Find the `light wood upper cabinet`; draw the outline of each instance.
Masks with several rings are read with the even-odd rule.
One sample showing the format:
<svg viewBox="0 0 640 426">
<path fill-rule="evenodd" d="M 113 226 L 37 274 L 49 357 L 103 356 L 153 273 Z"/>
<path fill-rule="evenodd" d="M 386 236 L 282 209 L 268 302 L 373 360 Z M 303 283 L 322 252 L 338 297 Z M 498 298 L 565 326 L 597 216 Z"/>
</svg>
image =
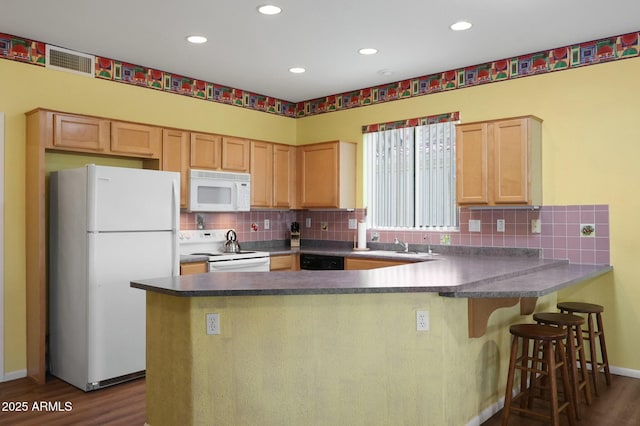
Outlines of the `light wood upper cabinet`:
<svg viewBox="0 0 640 426">
<path fill-rule="evenodd" d="M 222 161 L 221 168 L 224 170 L 242 172 L 249 172 L 250 142 L 248 139 L 239 138 L 224 136 L 222 139 Z"/>
<path fill-rule="evenodd" d="M 163 129 L 162 140 L 162 161 L 161 170 L 168 171 L 180 172 L 181 176 L 180 187 L 180 204 L 181 208 L 187 208 L 187 198 L 189 159 L 189 132 L 185 131 L 170 129 Z"/>
<path fill-rule="evenodd" d="M 295 147 L 259 141 L 251 141 L 251 158 L 250 165 L 252 198 L 251 203 L 252 207 L 266 207 L 291 208 L 294 202 L 295 170 Z"/>
<path fill-rule="evenodd" d="M 296 168 L 295 162 L 296 158 L 295 154 L 296 152 L 294 147 L 286 145 L 275 144 L 273 147 L 273 197 L 272 204 L 274 207 L 289 208 L 294 205 L 295 172 Z"/>
<path fill-rule="evenodd" d="M 219 135 L 199 133 L 194 133 L 192 132 L 190 136 L 190 167 L 197 169 L 205 169 L 216 170 L 220 169 L 221 163 L 221 145 L 222 137 Z"/>
<path fill-rule="evenodd" d="M 272 207 L 273 195 L 273 144 L 265 142 L 255 141 L 251 141 L 250 165 L 251 181 L 251 206 L 256 207 Z"/>
<path fill-rule="evenodd" d="M 125 122 L 111 121 L 111 152 L 122 155 L 146 157 L 151 158 L 160 158 L 162 138 L 162 129 L 157 127 Z"/>
<path fill-rule="evenodd" d="M 92 117 L 79 116 L 55 113 L 52 113 L 53 139 L 47 139 L 46 148 L 57 148 L 86 151 L 103 152 L 108 152 L 110 145 L 110 122 L 109 120 Z"/>
<path fill-rule="evenodd" d="M 356 147 L 354 143 L 338 141 L 307 145 L 300 147 L 298 161 L 300 173 L 298 181 L 300 206 L 304 208 L 355 208 L 355 191 Z"/>
<path fill-rule="evenodd" d="M 496 206 L 501 205 L 540 205 L 542 201 L 541 177 L 541 120 L 533 116 L 528 116 L 477 123 L 470 123 L 457 126 L 456 143 L 456 160 L 457 198 L 460 205 Z"/>
<path fill-rule="evenodd" d="M 161 158 L 162 138 L 162 128 L 140 124 L 110 120 L 96 117 L 50 112 L 43 112 L 48 118 L 46 124 L 52 126 L 50 133 L 51 137 L 45 138 L 45 148 L 79 152 L 86 152 L 153 159 Z"/>
</svg>

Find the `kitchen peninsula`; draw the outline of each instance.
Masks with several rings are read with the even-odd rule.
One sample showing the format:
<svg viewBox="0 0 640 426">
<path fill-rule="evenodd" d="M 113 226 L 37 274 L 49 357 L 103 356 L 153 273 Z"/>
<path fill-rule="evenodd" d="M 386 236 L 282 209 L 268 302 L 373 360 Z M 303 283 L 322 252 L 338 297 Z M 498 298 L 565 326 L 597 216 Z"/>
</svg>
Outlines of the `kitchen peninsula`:
<svg viewBox="0 0 640 426">
<path fill-rule="evenodd" d="M 509 339 L 508 324 L 530 320 L 521 315 L 555 308 L 557 290 L 608 273 L 611 266 L 569 264 L 563 261 L 524 257 L 446 255 L 427 261 L 371 270 L 232 273 L 202 274 L 133 281 L 131 285 L 147 291 L 147 423 L 151 426 L 176 424 L 265 425 L 300 424 L 327 425 L 464 424 L 494 405 L 502 398 L 507 368 Z M 207 313 L 219 313 L 220 335 L 207 335 L 205 318 Z M 428 331 L 416 332 L 416 313 L 419 309 L 428 311 Z M 485 322 L 476 328 L 474 322 Z"/>
</svg>

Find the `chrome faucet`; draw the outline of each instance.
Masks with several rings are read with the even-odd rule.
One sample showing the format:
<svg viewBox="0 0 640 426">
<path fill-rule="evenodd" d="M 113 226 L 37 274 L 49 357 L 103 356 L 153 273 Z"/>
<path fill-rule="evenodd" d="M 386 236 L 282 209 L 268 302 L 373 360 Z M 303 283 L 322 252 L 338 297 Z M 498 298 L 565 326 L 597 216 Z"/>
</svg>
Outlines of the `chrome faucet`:
<svg viewBox="0 0 640 426">
<path fill-rule="evenodd" d="M 404 252 L 408 252 L 409 246 L 409 244 L 400 240 L 396 237 L 395 236 L 394 244 L 398 244 L 402 246 L 404 250 Z"/>
</svg>

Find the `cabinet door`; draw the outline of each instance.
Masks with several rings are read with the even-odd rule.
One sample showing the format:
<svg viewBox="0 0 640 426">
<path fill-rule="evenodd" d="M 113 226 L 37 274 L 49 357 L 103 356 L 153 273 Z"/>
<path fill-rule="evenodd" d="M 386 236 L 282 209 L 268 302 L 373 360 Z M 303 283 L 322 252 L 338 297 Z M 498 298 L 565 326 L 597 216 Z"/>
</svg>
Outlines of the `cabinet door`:
<svg viewBox="0 0 640 426">
<path fill-rule="evenodd" d="M 185 275 L 205 273 L 208 272 L 208 266 L 207 262 L 196 262 L 192 263 L 180 263 L 180 275 Z"/>
<path fill-rule="evenodd" d="M 345 270 L 364 270 L 381 268 L 411 263 L 406 261 L 399 261 L 383 259 L 361 258 L 351 258 L 347 257 L 345 260 Z"/>
<path fill-rule="evenodd" d="M 459 125 L 456 129 L 456 168 L 457 190 L 457 200 L 458 204 L 471 204 L 480 205 L 489 203 L 488 192 L 488 173 L 489 125 L 486 123 L 476 123 L 467 125 Z"/>
<path fill-rule="evenodd" d="M 92 117 L 87 117 L 59 114 L 53 114 L 53 142 L 52 148 L 66 148 L 74 150 L 105 152 L 109 151 L 110 131 L 110 121 Z"/>
<path fill-rule="evenodd" d="M 295 182 L 295 153 L 294 148 L 290 146 L 280 145 L 275 144 L 273 148 L 273 207 L 279 207 L 290 208 L 293 204 L 293 195 L 294 193 L 293 186 Z"/>
<path fill-rule="evenodd" d="M 111 153 L 123 154 L 129 156 L 136 156 L 152 158 L 160 158 L 162 132 L 161 128 L 138 124 L 123 122 L 111 121 Z"/>
<path fill-rule="evenodd" d="M 189 133 L 185 131 L 165 129 L 163 129 L 162 152 L 162 165 L 161 170 L 168 171 L 180 172 L 180 205 L 183 209 L 187 207 L 187 187 L 189 163 Z"/>
<path fill-rule="evenodd" d="M 529 142 L 527 128 L 527 119 L 515 119 L 493 123 L 493 168 L 494 172 L 493 187 L 493 199 L 495 204 L 526 204 L 529 199 L 528 191 L 530 178 L 528 162 Z"/>
<path fill-rule="evenodd" d="M 220 169 L 221 143 L 221 136 L 211 134 L 191 133 L 190 138 L 190 167 L 198 169 L 208 169 L 213 170 Z"/>
<path fill-rule="evenodd" d="M 222 169 L 225 170 L 241 172 L 249 172 L 249 159 L 250 145 L 249 140 L 245 139 L 229 137 L 222 137 Z"/>
<path fill-rule="evenodd" d="M 339 207 L 338 191 L 339 191 L 338 163 L 339 159 L 337 143 L 307 145 L 300 148 L 300 160 L 301 165 L 300 187 L 301 206 L 307 208 L 335 208 Z"/>
<path fill-rule="evenodd" d="M 250 167 L 251 179 L 251 206 L 256 207 L 272 207 L 273 156 L 273 144 L 256 141 L 251 141 Z"/>
</svg>

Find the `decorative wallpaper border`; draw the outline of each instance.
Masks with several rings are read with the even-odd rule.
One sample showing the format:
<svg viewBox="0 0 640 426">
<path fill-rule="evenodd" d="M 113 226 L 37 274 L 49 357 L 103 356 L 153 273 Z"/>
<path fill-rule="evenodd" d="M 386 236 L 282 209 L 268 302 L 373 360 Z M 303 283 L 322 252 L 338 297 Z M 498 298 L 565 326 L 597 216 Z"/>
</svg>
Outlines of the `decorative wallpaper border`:
<svg viewBox="0 0 640 426">
<path fill-rule="evenodd" d="M 102 57 L 95 56 L 95 77 L 142 87 L 284 116 L 299 118 L 447 91 L 552 72 L 624 59 L 638 57 L 640 51 L 639 32 L 625 34 L 544 51 L 419 77 L 406 80 L 295 103 L 242 90 Z M 45 66 L 46 43 L 0 33 L 0 58 L 41 66 Z"/>
<path fill-rule="evenodd" d="M 392 122 L 372 124 L 362 126 L 362 134 L 381 131 L 398 129 L 408 127 L 415 127 L 444 122 L 456 121 L 460 120 L 460 112 L 451 112 L 449 113 L 445 113 L 423 117 L 396 121 Z"/>
</svg>

